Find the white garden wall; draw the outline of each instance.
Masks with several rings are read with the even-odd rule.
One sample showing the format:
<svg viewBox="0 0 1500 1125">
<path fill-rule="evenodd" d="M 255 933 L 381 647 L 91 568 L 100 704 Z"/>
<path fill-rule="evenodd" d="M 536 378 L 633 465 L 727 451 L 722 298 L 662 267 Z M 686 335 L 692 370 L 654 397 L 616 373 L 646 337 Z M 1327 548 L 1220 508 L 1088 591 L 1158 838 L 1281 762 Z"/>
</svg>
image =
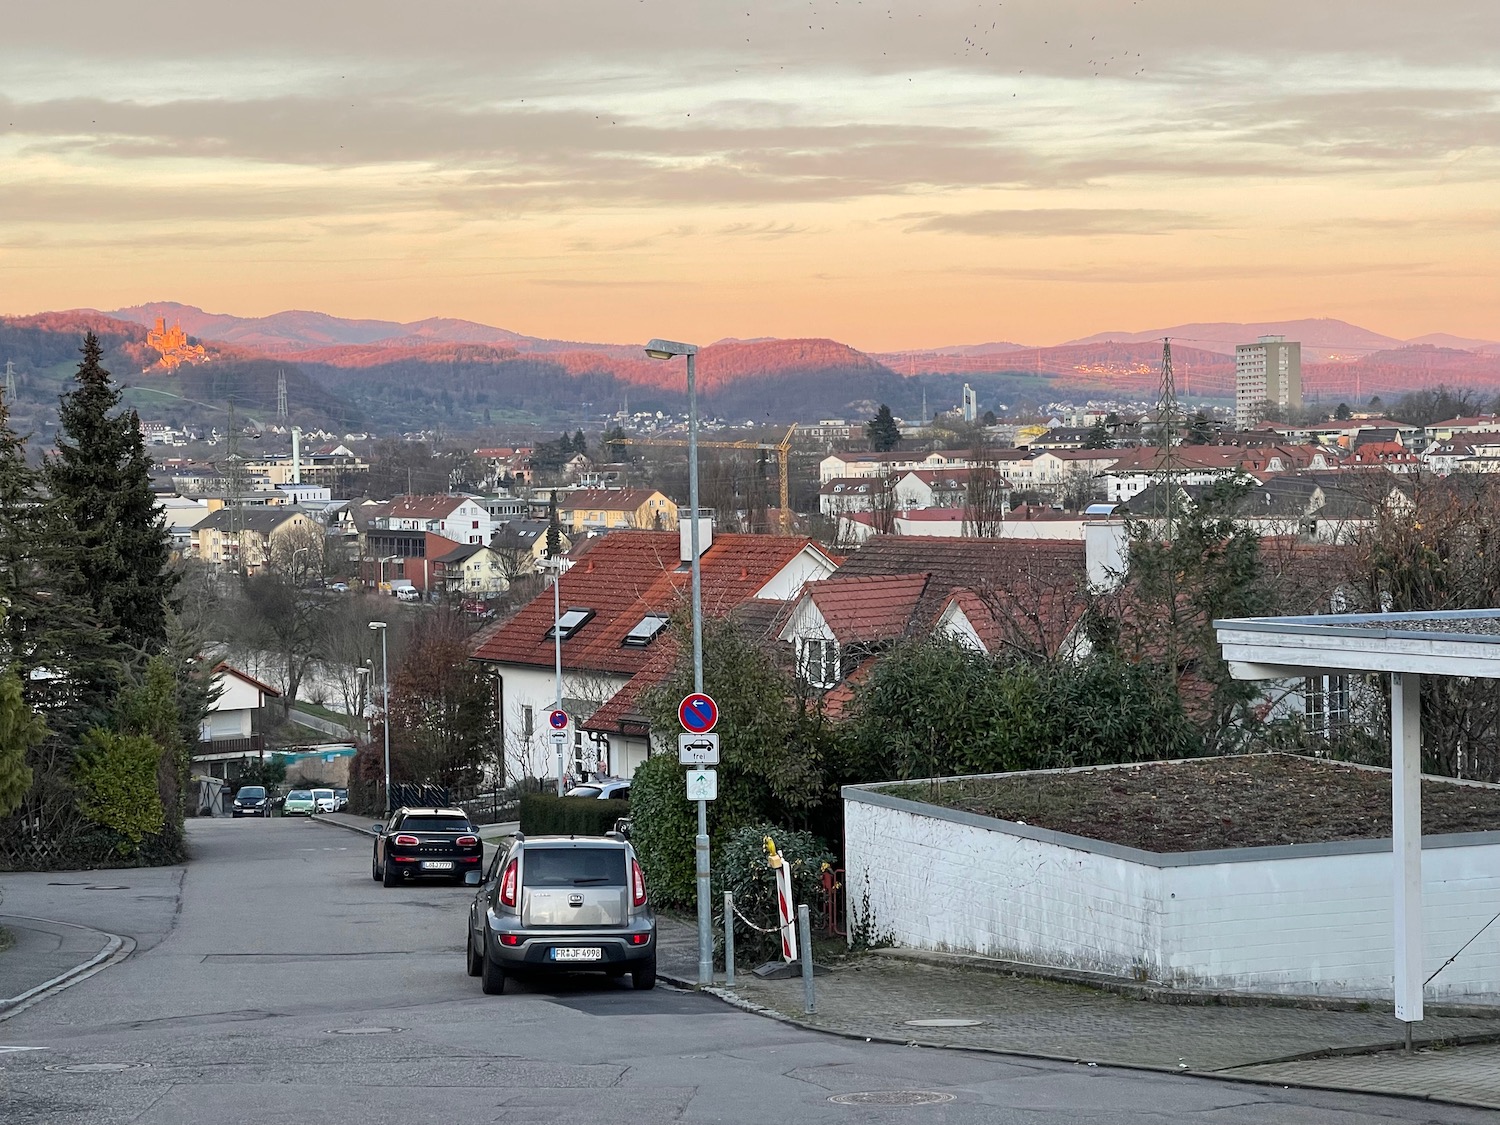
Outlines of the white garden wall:
<svg viewBox="0 0 1500 1125">
<path fill-rule="evenodd" d="M 844 788 L 849 932 L 870 931 L 912 948 L 976 953 L 997 958 L 1226 991 L 1320 995 L 1389 1000 L 1393 978 L 1392 865 L 1389 840 L 1158 854 L 893 797 L 863 785 Z M 1423 839 L 1424 976 L 1434 971 L 1500 911 L 1500 831 Z M 1497 921 L 1426 988 L 1430 999 L 1500 1001 L 1500 928 Z"/>
</svg>

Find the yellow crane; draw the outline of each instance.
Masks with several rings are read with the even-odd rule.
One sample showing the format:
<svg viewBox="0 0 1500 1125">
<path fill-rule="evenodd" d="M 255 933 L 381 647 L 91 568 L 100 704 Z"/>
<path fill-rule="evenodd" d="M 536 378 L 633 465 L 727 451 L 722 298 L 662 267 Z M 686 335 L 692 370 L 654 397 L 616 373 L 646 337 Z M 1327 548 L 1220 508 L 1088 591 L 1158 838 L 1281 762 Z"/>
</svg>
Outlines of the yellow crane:
<svg viewBox="0 0 1500 1125">
<path fill-rule="evenodd" d="M 782 440 L 775 444 L 748 440 L 734 441 L 711 441 L 699 440 L 697 444 L 701 448 L 735 449 L 764 451 L 774 454 L 779 472 L 779 494 L 781 529 L 783 534 L 791 534 L 793 514 L 790 507 L 789 490 L 789 454 L 796 427 L 795 423 L 788 428 Z M 659 438 L 616 438 L 606 443 L 612 445 L 631 445 L 677 447 L 688 448 L 689 442 L 685 439 Z"/>
</svg>

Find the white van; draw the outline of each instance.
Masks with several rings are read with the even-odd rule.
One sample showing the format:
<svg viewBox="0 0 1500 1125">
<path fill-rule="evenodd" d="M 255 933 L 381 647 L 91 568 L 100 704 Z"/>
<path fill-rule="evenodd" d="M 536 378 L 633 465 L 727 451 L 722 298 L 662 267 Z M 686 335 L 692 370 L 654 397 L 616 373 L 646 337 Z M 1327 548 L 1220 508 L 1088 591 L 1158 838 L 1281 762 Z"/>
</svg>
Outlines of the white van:
<svg viewBox="0 0 1500 1125">
<path fill-rule="evenodd" d="M 405 586 L 395 589 L 395 595 L 398 600 L 410 602 L 413 601 L 420 601 L 422 596 L 421 592 L 413 586 Z"/>
</svg>

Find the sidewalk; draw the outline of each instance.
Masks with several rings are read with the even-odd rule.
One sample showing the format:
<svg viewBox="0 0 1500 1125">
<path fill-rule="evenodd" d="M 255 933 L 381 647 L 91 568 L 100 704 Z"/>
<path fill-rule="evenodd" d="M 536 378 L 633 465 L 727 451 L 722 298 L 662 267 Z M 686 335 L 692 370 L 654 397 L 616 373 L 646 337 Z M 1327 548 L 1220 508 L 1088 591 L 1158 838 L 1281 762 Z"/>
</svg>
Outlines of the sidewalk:
<svg viewBox="0 0 1500 1125">
<path fill-rule="evenodd" d="M 0 926 L 10 934 L 15 943 L 0 951 L 0 1017 L 24 1005 L 41 993 L 78 978 L 108 959 L 126 945 L 125 941 L 117 936 L 86 927 L 43 919 L 16 916 L 0 915 Z"/>
<path fill-rule="evenodd" d="M 815 978 L 817 1013 L 804 1015 L 802 979 L 766 981 L 740 971 L 734 988 L 712 990 L 729 1002 L 814 1029 L 860 1039 L 1059 1058 L 1080 1063 L 1148 1068 L 1281 1084 L 1400 1094 L 1500 1109 L 1500 1019 L 1432 1017 L 1415 1026 L 1415 1042 L 1429 1047 L 1408 1056 L 1386 1049 L 1402 1041 L 1403 1026 L 1388 1013 L 1278 1007 L 1159 1004 L 1079 985 L 1005 976 L 979 969 L 939 963 L 905 951 L 854 956 Z M 661 973 L 691 986 L 697 975 L 696 931 L 690 922 L 664 916 L 659 919 Z M 1482 1045 L 1454 1047 L 1454 1043 L 1486 1039 Z"/>
</svg>

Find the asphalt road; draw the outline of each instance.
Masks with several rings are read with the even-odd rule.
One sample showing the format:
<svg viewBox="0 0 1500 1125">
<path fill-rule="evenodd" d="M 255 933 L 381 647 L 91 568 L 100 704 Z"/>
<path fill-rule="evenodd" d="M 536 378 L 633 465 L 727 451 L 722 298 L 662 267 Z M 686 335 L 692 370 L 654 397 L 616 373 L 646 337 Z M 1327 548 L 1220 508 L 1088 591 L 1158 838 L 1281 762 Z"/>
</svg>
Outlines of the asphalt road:
<svg viewBox="0 0 1500 1125">
<path fill-rule="evenodd" d="M 1196 1078 L 855 1042 L 809 1033 L 670 988 L 635 994 L 626 983 L 583 977 L 561 984 L 509 987 L 502 997 L 484 997 L 462 966 L 463 921 L 469 890 L 441 885 L 386 890 L 369 878 L 369 843 L 352 833 L 300 820 L 193 822 L 193 852 L 178 900 L 171 872 L 19 877 L 14 888 L 32 913 L 79 919 L 139 940 L 132 958 L 0 1024 L 0 1122 L 55 1125 L 296 1123 L 649 1123 L 673 1121 L 803 1125 L 822 1122 L 1219 1123 L 1488 1122 L 1496 1115 L 1417 1102 L 1229 1084 Z M 923 1106 L 834 1103 L 839 1094 L 888 1097 L 921 1090 L 944 1100 Z"/>
</svg>

